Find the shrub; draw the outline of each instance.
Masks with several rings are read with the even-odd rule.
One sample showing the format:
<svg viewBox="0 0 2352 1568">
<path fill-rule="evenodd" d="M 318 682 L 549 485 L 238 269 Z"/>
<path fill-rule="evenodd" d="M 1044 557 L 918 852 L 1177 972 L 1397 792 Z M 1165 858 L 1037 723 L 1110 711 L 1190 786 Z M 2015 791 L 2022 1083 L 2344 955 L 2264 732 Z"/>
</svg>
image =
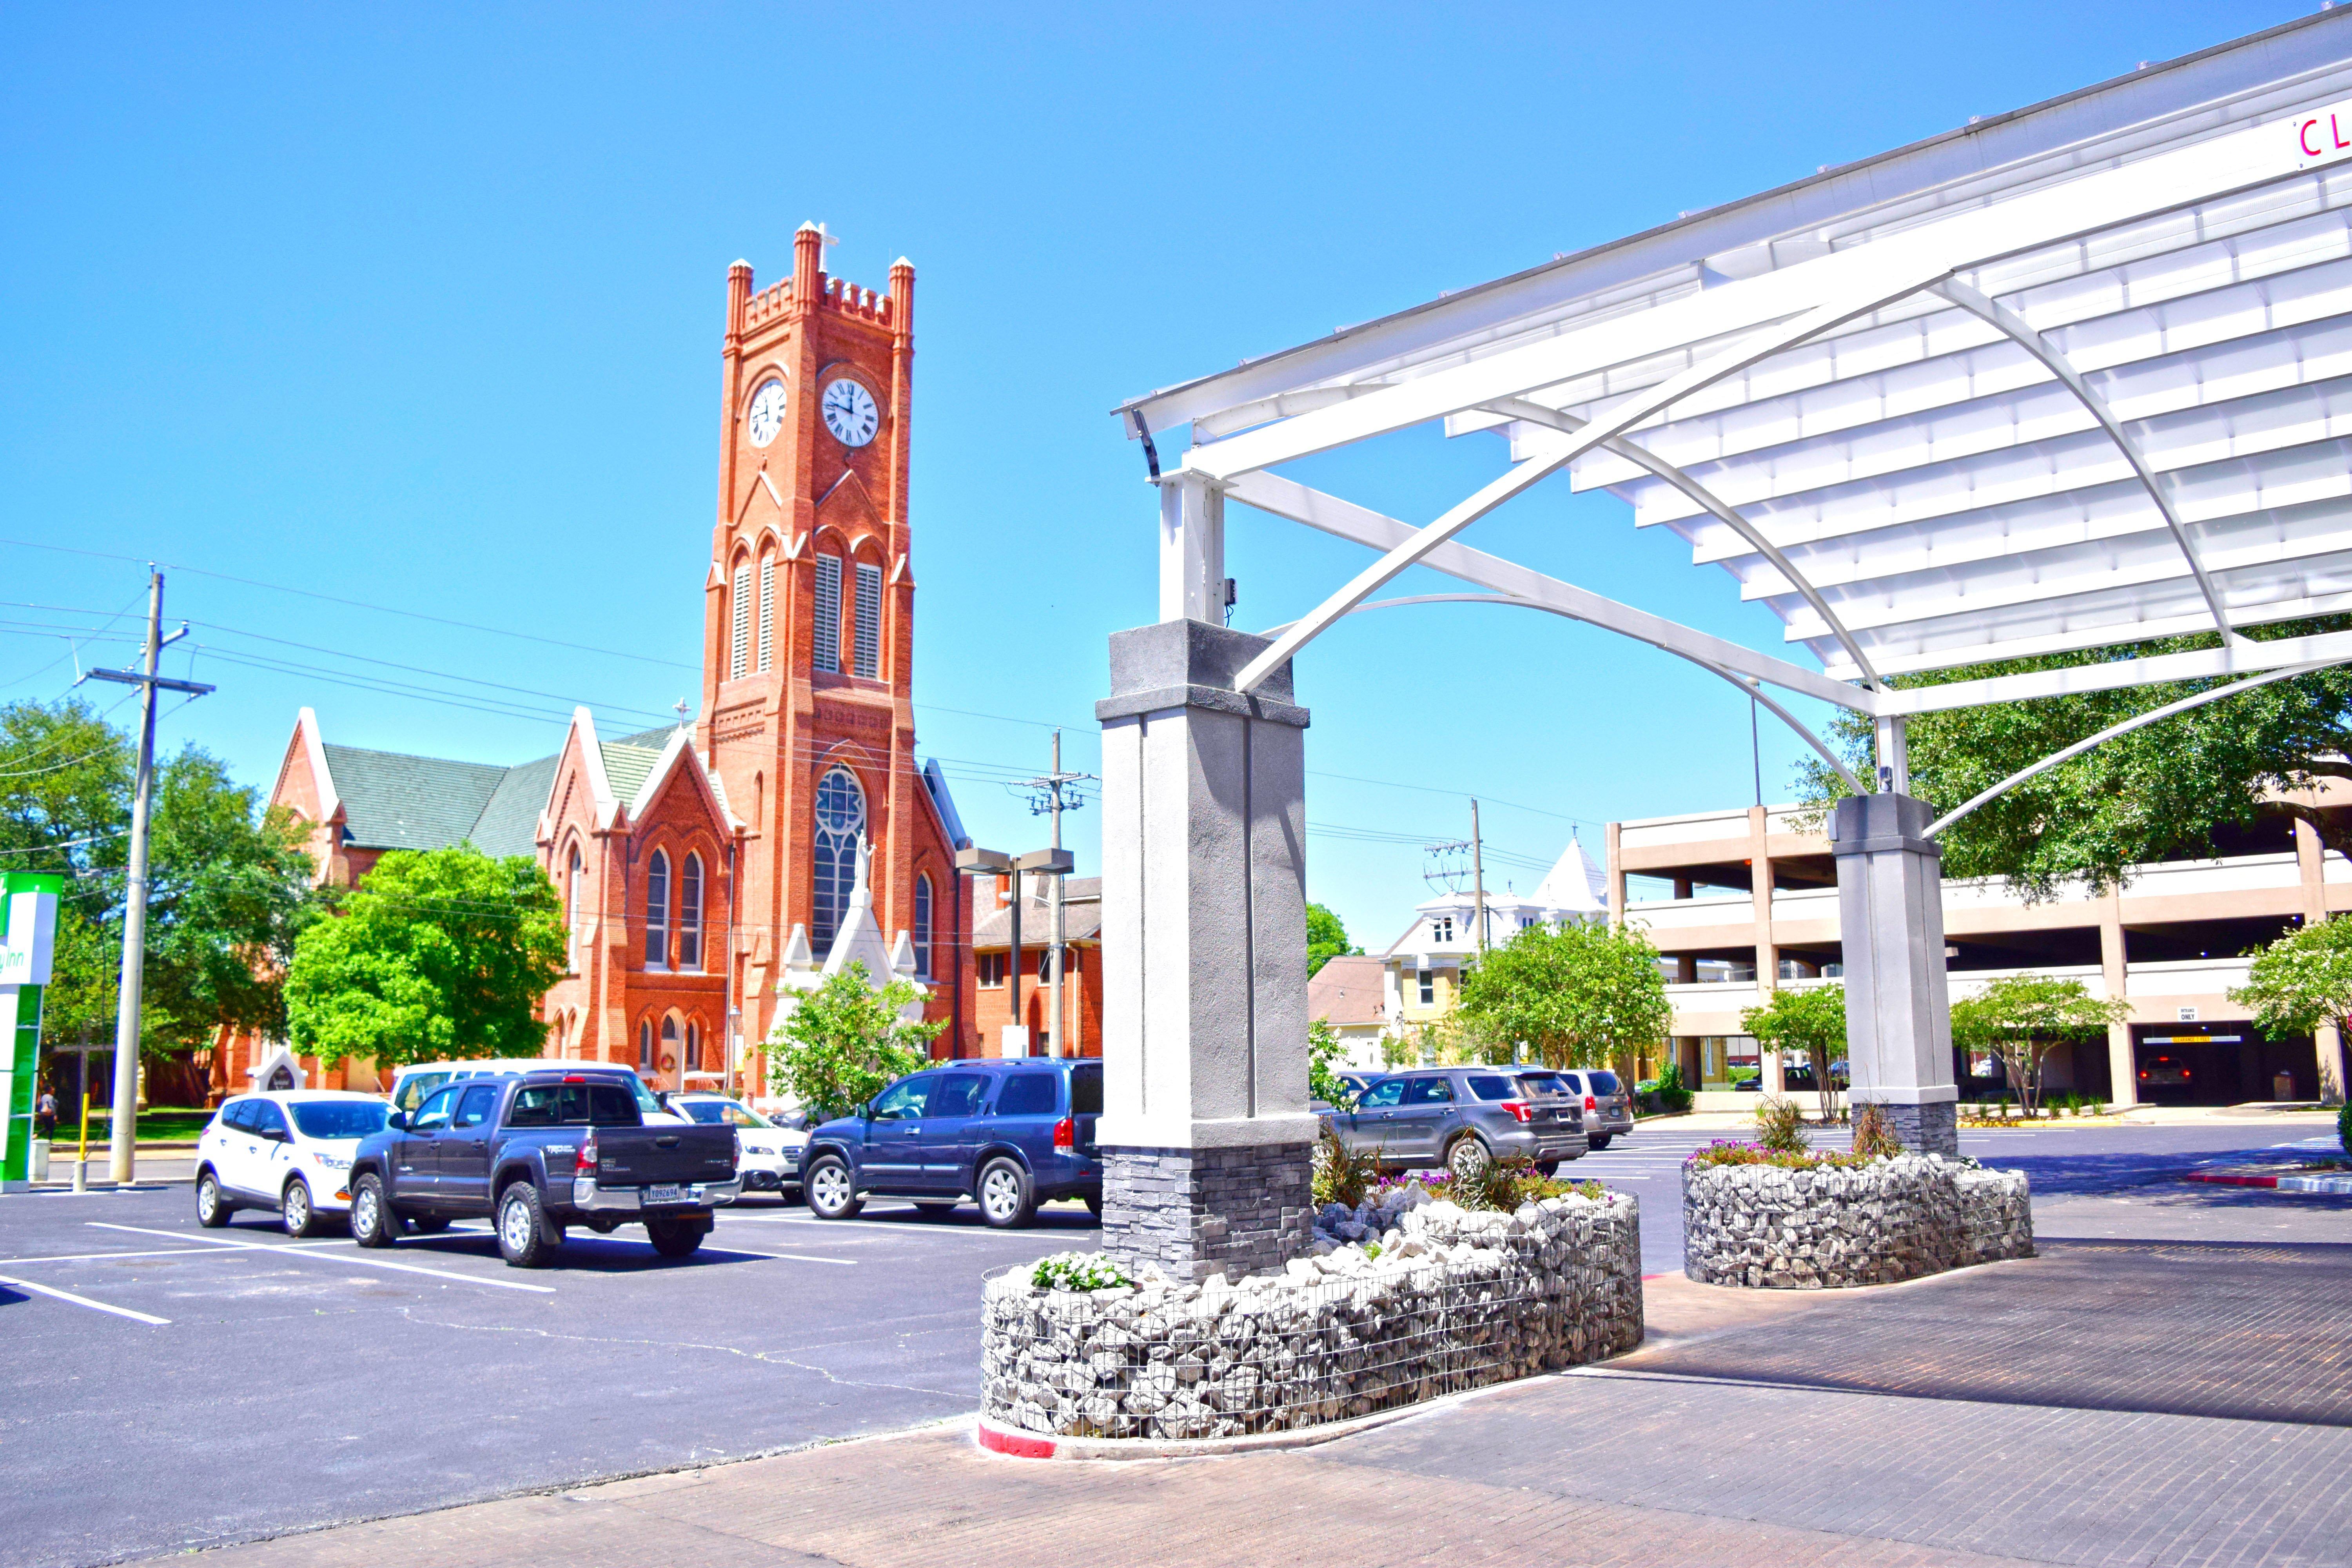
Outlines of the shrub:
<svg viewBox="0 0 2352 1568">
<path fill-rule="evenodd" d="M 1102 1253 L 1064 1252 L 1039 1260 L 1033 1270 L 1032 1284 L 1040 1289 L 1089 1291 L 1130 1286 L 1134 1282 L 1114 1259 Z"/>
<path fill-rule="evenodd" d="M 1854 1107 L 1852 1121 L 1853 1131 L 1852 1153 L 1867 1158 L 1890 1157 L 1902 1152 L 1903 1147 L 1895 1131 L 1893 1121 L 1883 1105 L 1874 1102 L 1865 1102 Z"/>
<path fill-rule="evenodd" d="M 1663 1068 L 1656 1081 L 1656 1096 L 1661 1108 L 1667 1112 L 1685 1112 L 1690 1109 L 1693 1098 L 1692 1092 L 1684 1078 L 1678 1063 L 1668 1063 Z"/>
<path fill-rule="evenodd" d="M 1873 1156 L 1832 1151 L 1816 1152 L 1801 1148 L 1791 1150 L 1754 1143 L 1718 1141 L 1704 1148 L 1694 1150 L 1685 1164 L 1701 1167 L 1723 1165 L 1766 1165 L 1795 1170 L 1831 1167 L 1849 1168 L 1871 1163 Z"/>
<path fill-rule="evenodd" d="M 1801 1107 L 1793 1100 L 1766 1096 L 1753 1115 L 1759 1130 L 1757 1143 L 1766 1149 L 1786 1152 L 1801 1152 L 1807 1148 L 1802 1135 L 1803 1115 Z"/>
<path fill-rule="evenodd" d="M 1318 1137 L 1313 1159 L 1312 1194 L 1317 1205 L 1336 1202 L 1352 1208 L 1359 1206 L 1379 1181 L 1378 1157 L 1372 1152 L 1350 1152 L 1332 1131 L 1326 1126 Z"/>
<path fill-rule="evenodd" d="M 2346 1105 L 2338 1110 L 2337 1128 L 2340 1143 L 2347 1155 L 2352 1155 L 2352 1100 L 2347 1100 Z"/>
</svg>

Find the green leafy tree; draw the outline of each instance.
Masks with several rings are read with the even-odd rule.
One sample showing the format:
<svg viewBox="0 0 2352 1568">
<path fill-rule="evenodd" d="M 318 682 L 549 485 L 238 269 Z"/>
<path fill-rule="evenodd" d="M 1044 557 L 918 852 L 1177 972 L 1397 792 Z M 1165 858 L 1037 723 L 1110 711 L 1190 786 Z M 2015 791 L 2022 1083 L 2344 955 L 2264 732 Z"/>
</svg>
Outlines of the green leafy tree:
<svg viewBox="0 0 2352 1568">
<path fill-rule="evenodd" d="M 1356 1095 L 1338 1074 L 1345 1055 L 1345 1046 L 1327 1018 L 1313 1018 L 1308 1026 L 1310 1098 L 1341 1110 L 1353 1110 Z"/>
<path fill-rule="evenodd" d="M 545 993 L 563 973 L 565 937 L 557 890 L 535 860 L 526 855 L 496 859 L 463 844 L 441 849 L 387 853 L 343 900 L 339 916 L 312 923 L 298 937 L 285 990 L 289 1035 L 297 1047 L 331 1066 L 355 1057 L 390 1065 L 423 1060 L 540 1055 L 547 1030 L 539 1012 Z"/>
<path fill-rule="evenodd" d="M 2352 1039 L 2352 920 L 2338 918 L 2300 928 L 2254 952 L 2247 986 L 2229 992 L 2230 1000 L 2252 1011 L 2257 1025 L 2273 1037 L 2314 1035 L 2322 1025 L 2332 1025 Z"/>
<path fill-rule="evenodd" d="M 2053 900 L 2071 879 L 2082 878 L 2100 895 L 2121 884 L 2131 867 L 2181 854 L 2210 855 L 2217 828 L 2251 826 L 2264 811 L 2287 813 L 2311 824 L 2327 847 L 2352 857 L 2352 829 L 2309 805 L 2279 796 L 2325 779 L 2352 779 L 2352 667 L 2340 667 L 2273 683 L 2145 726 L 2022 784 L 1951 826 L 1940 838 L 1948 877 L 2000 877 L 2030 900 Z M 2014 702 L 1910 718 L 1906 731 L 1912 794 L 1943 810 L 1951 809 L 2021 769 L 2119 721 L 2223 682 L 2206 680 Z M 2214 646 L 2206 635 L 1896 678 L 1898 688 L 2092 665 Z M 1843 711 L 1833 722 L 1836 742 L 1859 777 L 1873 775 L 1871 720 Z M 2352 617 L 2336 616 L 2249 630 L 2258 639 L 2352 628 Z M 1800 771 L 1817 805 L 1846 792 L 1835 775 L 1816 761 Z"/>
<path fill-rule="evenodd" d="M 2111 1024 L 2129 1017 L 2129 1003 L 2094 997 L 2080 980 L 2027 974 L 2004 977 L 1990 983 L 1983 992 L 1950 1005 L 1951 1031 L 1955 1045 L 1967 1053 L 1997 1055 L 2023 1112 L 2032 1116 L 2040 1101 L 2042 1070 L 2049 1052 L 2062 1043 L 2103 1035 Z"/>
<path fill-rule="evenodd" d="M 193 746 L 158 761 L 151 836 L 147 944 L 143 971 L 142 1050 L 155 1054 L 207 1047 L 223 1026 L 277 1034 L 284 1028 L 282 978 L 297 934 L 318 910 L 300 822 L 285 813 L 265 811 L 257 790 L 235 784 L 219 760 Z M 26 702 L 0 707 L 0 847 L 13 868 L 61 872 L 68 879 L 59 912 L 54 975 L 45 1006 L 45 1032 L 54 1038 L 109 1038 L 114 1034 L 135 762 L 133 741 L 79 699 Z"/>
<path fill-rule="evenodd" d="M 1765 1004 L 1742 1010 L 1741 1026 L 1765 1050 L 1804 1057 L 1810 1064 L 1823 1121 L 1834 1116 L 1834 1090 L 1831 1075 L 1832 1060 L 1845 1053 L 1847 1042 L 1845 993 L 1842 984 L 1823 986 L 1773 991 Z"/>
<path fill-rule="evenodd" d="M 853 963 L 804 996 L 775 1029 L 769 1043 L 771 1086 L 808 1109 L 813 1121 L 845 1114 L 872 1099 L 891 1082 L 927 1065 L 929 1043 L 945 1027 L 945 1022 L 906 1021 L 899 1014 L 921 994 L 908 982 L 895 979 L 877 992 L 870 984 L 863 963 Z"/>
<path fill-rule="evenodd" d="M 1361 955 L 1362 948 L 1350 945 L 1343 922 L 1336 913 L 1322 904 L 1311 902 L 1307 906 L 1306 917 L 1308 946 L 1307 973 L 1312 976 L 1333 956 Z"/>
<path fill-rule="evenodd" d="M 1574 922 L 1559 925 L 1539 923 L 1517 931 L 1506 944 L 1489 949 L 1468 967 L 1462 983 L 1458 1010 L 1465 1026 L 1506 1052 L 1523 1042 L 1549 1067 L 1589 1067 L 1626 1060 L 1640 1047 L 1665 1037 L 1672 1017 L 1656 951 L 1638 928 Z"/>
</svg>

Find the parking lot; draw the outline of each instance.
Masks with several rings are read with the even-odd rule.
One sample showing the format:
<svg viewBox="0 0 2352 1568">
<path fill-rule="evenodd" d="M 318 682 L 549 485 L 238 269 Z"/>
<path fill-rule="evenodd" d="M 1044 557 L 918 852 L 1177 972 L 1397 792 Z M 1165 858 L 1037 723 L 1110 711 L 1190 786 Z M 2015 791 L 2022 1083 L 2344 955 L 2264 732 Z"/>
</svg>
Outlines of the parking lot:
<svg viewBox="0 0 2352 1568">
<path fill-rule="evenodd" d="M 944 1221 L 877 1201 L 856 1222 L 827 1224 L 771 1199 L 737 1205 L 692 1259 L 666 1264 L 628 1227 L 604 1238 L 577 1230 L 552 1269 L 508 1269 L 478 1226 L 366 1253 L 338 1236 L 298 1243 L 250 1211 L 217 1232 L 197 1226 L 184 1180 L 125 1192 L 0 1198 L 0 1317 L 10 1343 L 0 1402 L 0 1564 L 100 1563 L 596 1479 L 683 1467 L 969 1415 L 978 1405 L 978 1288 L 987 1270 L 1099 1241 L 1083 1206 L 1051 1205 L 1033 1231 L 989 1232 L 968 1204 Z M 2348 1200 L 2293 1198 L 2180 1183 L 2179 1173 L 2202 1162 L 2333 1139 L 2315 1120 L 2237 1125 L 1967 1131 L 1963 1152 L 2032 1173 L 2043 1236 L 2205 1235 L 2226 1209 L 2235 1236 L 2305 1243 L 2340 1239 Z M 1679 1165 L 1692 1147 L 1738 1133 L 1657 1122 L 1569 1167 L 1641 1200 L 1645 1272 L 1680 1270 Z"/>
<path fill-rule="evenodd" d="M 294 1243 L 264 1215 L 244 1211 L 226 1230 L 199 1228 L 186 1184 L 119 1193 L 44 1194 L 0 1199 L 0 1317 L 9 1345 L 0 1405 L 0 1563 L 103 1563 L 587 1479 L 738 1457 L 964 1414 L 977 1407 L 979 1285 L 989 1269 L 1098 1240 L 1082 1205 L 1052 1205 L 1029 1232 L 987 1231 L 968 1204 L 944 1221 L 877 1201 L 856 1222 L 825 1223 L 771 1200 L 729 1210 L 698 1254 L 663 1262 L 632 1226 L 605 1238 L 577 1230 L 550 1270 L 508 1268 L 484 1226 L 404 1240 L 391 1252 L 363 1252 L 339 1237 Z"/>
</svg>

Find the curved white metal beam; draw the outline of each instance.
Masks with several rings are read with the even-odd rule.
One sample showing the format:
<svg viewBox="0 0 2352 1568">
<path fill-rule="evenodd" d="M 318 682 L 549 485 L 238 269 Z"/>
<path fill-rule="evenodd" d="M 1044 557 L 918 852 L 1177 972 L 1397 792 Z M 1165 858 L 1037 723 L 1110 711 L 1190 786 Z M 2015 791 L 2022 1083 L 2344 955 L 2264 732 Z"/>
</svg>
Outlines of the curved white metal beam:
<svg viewBox="0 0 2352 1568">
<path fill-rule="evenodd" d="M 1772 356 L 1948 279 L 1954 268 L 1947 265 L 1926 270 L 1878 274 L 1869 286 L 1741 340 L 1738 343 L 1631 397 L 1563 442 L 1557 451 L 1527 459 L 1384 554 L 1252 660 L 1236 677 L 1235 691 L 1252 691 L 1342 615 L 1503 501 L 1589 450 L 1620 436 L 1681 399 Z"/>
<path fill-rule="evenodd" d="M 2097 746 L 2106 741 L 2168 717 L 2249 689 L 2352 660 L 2336 659 L 2294 666 L 2204 691 L 2133 717 L 2099 731 L 2013 773 L 1930 824 L 1922 836 L 1931 837 L 2015 786 Z"/>
<path fill-rule="evenodd" d="M 1761 704 L 1806 742 L 1855 794 L 1866 793 L 1858 780 L 1822 739 L 1769 694 L 1755 678 L 1741 676 L 1705 658 L 1667 643 L 1636 637 L 1638 640 L 1692 663 L 1725 679 Z M 1534 609 L 1613 632 L 1622 629 L 1557 606 L 1503 594 L 1435 594 L 1385 599 L 1354 605 L 1348 614 L 1393 607 L 1434 604 L 1487 604 Z M 1271 627 L 1260 636 L 1276 637 L 1287 626 Z"/>
<path fill-rule="evenodd" d="M 1610 599 L 1567 582 L 1454 541 L 1432 549 L 1423 564 L 1482 589 L 1556 609 L 1570 617 L 1840 707 L 1875 715 L 1893 693 L 1867 690 L 1802 666 L 1756 652 L 1741 645 Z M 1385 551 L 1413 536 L 1413 526 L 1276 474 L 1260 471 L 1238 476 L 1223 486 L 1227 499 L 1378 551 Z"/>
<path fill-rule="evenodd" d="M 1859 644 L 1818 591 L 1777 546 L 1738 511 L 1681 469 L 1625 436 L 1602 443 L 1604 448 L 1639 466 L 1668 484 L 1737 532 L 1786 577 L 1821 618 L 1853 662 L 1865 684 L 1876 689 L 1885 685 Z M 1484 406 L 1490 411 L 1572 435 L 1583 428 L 1590 421 L 1519 397 L 1499 399 Z"/>
<path fill-rule="evenodd" d="M 2022 348 L 2063 384 L 2086 409 L 2120 450 L 2154 502 L 2180 551 L 2219 629 L 2227 639 L 2246 640 L 2231 627 L 2221 595 L 2208 574 L 2172 500 L 2135 441 L 2131 439 L 2105 403 L 2067 360 L 2012 310 L 1953 277 L 1930 287 L 1932 291 L 1991 325 Z"/>
</svg>

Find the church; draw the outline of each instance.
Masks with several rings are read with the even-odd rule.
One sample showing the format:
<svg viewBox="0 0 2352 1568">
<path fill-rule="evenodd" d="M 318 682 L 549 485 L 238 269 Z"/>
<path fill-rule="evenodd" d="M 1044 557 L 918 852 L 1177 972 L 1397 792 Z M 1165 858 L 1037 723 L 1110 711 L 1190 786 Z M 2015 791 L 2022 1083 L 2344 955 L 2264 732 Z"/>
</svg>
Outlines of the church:
<svg viewBox="0 0 2352 1568">
<path fill-rule="evenodd" d="M 728 271 L 717 513 L 703 594 L 703 672 L 699 717 L 673 728 L 606 736 L 583 707 L 555 753 L 509 768 L 371 750 L 330 739 L 311 708 L 301 710 L 270 797 L 311 823 L 310 847 L 322 883 L 354 885 L 384 852 L 470 842 L 489 855 L 533 855 L 559 889 L 570 938 L 566 973 L 544 998 L 549 1057 L 635 1066 L 656 1087 L 765 1089 L 761 1047 L 790 997 L 855 958 L 917 983 L 940 1056 L 975 1054 L 971 900 L 953 858 L 967 842 L 940 768 L 918 758 L 911 692 L 915 586 L 908 512 L 913 267 L 899 259 L 880 294 L 824 273 L 822 231 L 806 224 L 794 235 L 793 275 L 758 290 L 747 261 Z M 269 1043 L 240 1037 L 213 1052 L 215 1093 L 240 1091 Z M 328 1079 L 374 1089 L 374 1068 L 356 1063 Z M 317 1062 L 302 1062 L 308 1083 L 321 1084 Z"/>
</svg>

